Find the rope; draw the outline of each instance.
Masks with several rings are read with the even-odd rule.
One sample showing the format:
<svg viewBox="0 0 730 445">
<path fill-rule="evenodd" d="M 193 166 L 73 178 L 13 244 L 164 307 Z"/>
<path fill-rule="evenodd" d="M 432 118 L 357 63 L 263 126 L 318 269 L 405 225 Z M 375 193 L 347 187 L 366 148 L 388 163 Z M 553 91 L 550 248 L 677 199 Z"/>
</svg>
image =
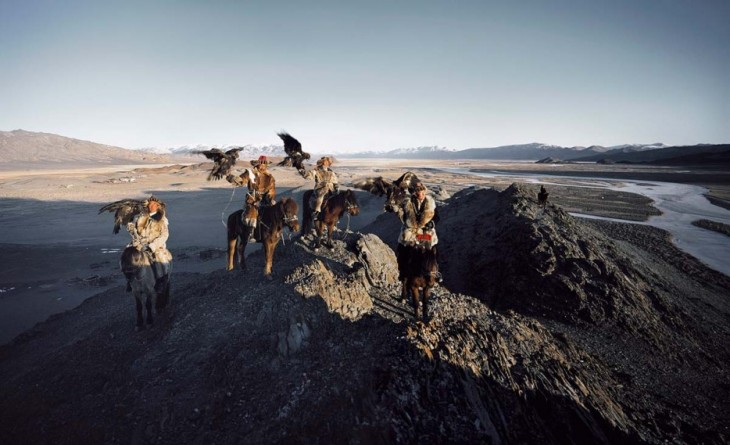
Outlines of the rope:
<svg viewBox="0 0 730 445">
<path fill-rule="evenodd" d="M 221 213 L 221 221 L 223 225 L 223 226 L 227 228 L 227 224 L 224 220 L 224 216 L 233 199 L 236 189 L 236 187 L 234 186 L 229 200 L 225 207 Z"/>
</svg>

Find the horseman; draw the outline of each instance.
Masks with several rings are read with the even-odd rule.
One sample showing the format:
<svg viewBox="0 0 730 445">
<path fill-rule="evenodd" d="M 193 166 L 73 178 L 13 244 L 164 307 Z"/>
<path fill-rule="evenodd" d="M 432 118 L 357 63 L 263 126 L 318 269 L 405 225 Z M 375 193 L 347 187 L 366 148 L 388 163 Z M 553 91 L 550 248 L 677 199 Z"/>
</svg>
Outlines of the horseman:
<svg viewBox="0 0 730 445">
<path fill-rule="evenodd" d="M 249 176 L 247 184 L 249 192 L 244 207 L 244 222 L 251 228 L 250 237 L 254 239 L 254 229 L 256 228 L 259 211 L 260 206 L 269 206 L 275 204 L 276 189 L 275 188 L 275 180 L 272 174 L 268 170 L 268 164 L 271 163 L 265 155 L 261 155 L 257 160 L 251 160 L 252 172 Z"/>
<path fill-rule="evenodd" d="M 338 180 L 335 172 L 331 170 L 332 160 L 330 157 L 326 156 L 318 160 L 316 168 L 307 172 L 303 168 L 298 170 L 301 176 L 306 179 L 315 178 L 314 193 L 316 199 L 312 216 L 312 220 L 316 221 L 321 209 L 325 196 L 329 193 L 336 194 L 338 191 Z"/>
<path fill-rule="evenodd" d="M 410 275 L 414 275 L 419 272 L 410 270 L 416 266 L 412 264 L 412 257 L 417 251 L 421 251 L 436 258 L 437 251 L 436 246 L 438 239 L 435 228 L 436 205 L 434 199 L 427 194 L 427 188 L 419 182 L 414 186 L 412 195 L 406 197 L 399 206 L 397 212 L 403 224 L 401 229 L 396 253 L 399 271 L 399 279 L 402 281 Z"/>
<path fill-rule="evenodd" d="M 133 220 L 126 225 L 133 241 L 126 247 L 133 247 L 149 256 L 156 281 L 155 290 L 160 292 L 169 280 L 169 275 L 171 270 L 172 254 L 166 247 L 166 242 L 169 236 L 168 223 L 166 216 L 166 205 L 154 196 L 150 196 L 144 203 L 148 212 L 137 214 Z M 131 287 L 128 282 L 127 291 L 131 291 Z"/>
</svg>

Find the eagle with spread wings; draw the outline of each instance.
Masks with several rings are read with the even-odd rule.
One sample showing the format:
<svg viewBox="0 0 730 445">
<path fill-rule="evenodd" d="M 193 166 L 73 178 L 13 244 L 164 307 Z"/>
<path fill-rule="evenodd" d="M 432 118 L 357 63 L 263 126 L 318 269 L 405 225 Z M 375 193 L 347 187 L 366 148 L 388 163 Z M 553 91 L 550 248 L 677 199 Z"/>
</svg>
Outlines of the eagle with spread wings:
<svg viewBox="0 0 730 445">
<path fill-rule="evenodd" d="M 99 210 L 99 214 L 106 212 L 115 212 L 115 222 L 113 231 L 114 235 L 118 233 L 122 225 L 126 226 L 128 223 L 133 221 L 135 216 L 139 214 L 143 214 L 148 212 L 146 200 L 123 199 L 106 205 Z"/>
<path fill-rule="evenodd" d="M 304 169 L 303 161 L 311 158 L 310 154 L 302 151 L 302 146 L 300 142 L 289 134 L 285 132 L 277 133 L 284 143 L 284 149 L 287 155 L 284 160 L 277 164 L 279 166 L 287 166 L 285 167 L 293 166 L 299 170 Z"/>
<path fill-rule="evenodd" d="M 210 181 L 212 179 L 218 180 L 228 175 L 230 170 L 235 164 L 239 156 L 239 152 L 245 148 L 239 147 L 225 151 L 215 148 L 203 151 L 197 151 L 194 153 L 204 155 L 205 157 L 214 161 L 214 165 L 206 180 Z"/>
</svg>

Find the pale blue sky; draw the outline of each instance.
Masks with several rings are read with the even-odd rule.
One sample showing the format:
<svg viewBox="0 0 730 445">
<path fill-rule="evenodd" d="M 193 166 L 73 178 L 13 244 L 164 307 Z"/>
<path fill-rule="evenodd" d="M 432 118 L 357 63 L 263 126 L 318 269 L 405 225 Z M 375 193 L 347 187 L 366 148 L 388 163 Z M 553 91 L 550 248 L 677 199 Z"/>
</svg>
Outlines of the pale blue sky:
<svg viewBox="0 0 730 445">
<path fill-rule="evenodd" d="M 65 1 L 0 0 L 0 130 L 42 131 L 130 148 L 178 146 L 188 144 L 279 144 L 276 131 L 287 130 L 309 148 L 323 153 L 434 145 L 457 149 L 535 142 L 572 146 L 663 142 L 669 144 L 730 143 L 730 1 L 661 1 L 657 0 L 601 1 L 291 1 Z"/>
</svg>

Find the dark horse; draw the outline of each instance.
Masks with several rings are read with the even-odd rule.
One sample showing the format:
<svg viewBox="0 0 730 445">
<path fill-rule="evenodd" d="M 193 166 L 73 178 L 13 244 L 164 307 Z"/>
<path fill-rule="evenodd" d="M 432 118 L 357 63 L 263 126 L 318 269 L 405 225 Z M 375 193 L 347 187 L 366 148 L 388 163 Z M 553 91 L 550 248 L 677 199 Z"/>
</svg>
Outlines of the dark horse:
<svg viewBox="0 0 730 445">
<path fill-rule="evenodd" d="M 356 199 L 355 194 L 352 190 L 344 190 L 326 199 L 322 205 L 320 214 L 314 224 L 316 231 L 315 249 L 321 247 L 322 236 L 325 226 L 327 229 L 327 235 L 326 246 L 332 249 L 332 234 L 335 226 L 344 213 L 348 213 L 353 216 L 359 215 L 359 207 Z M 302 234 L 306 235 L 309 231 L 312 225 L 311 214 L 312 213 L 310 201 L 314 192 L 310 190 L 303 194 L 303 215 Z"/>
<path fill-rule="evenodd" d="M 165 282 L 163 288 L 155 290 L 155 285 L 156 281 L 152 267 L 152 258 L 147 254 L 139 251 L 137 248 L 130 246 L 124 250 L 120 259 L 120 267 L 127 280 L 131 287 L 136 302 L 137 320 L 137 330 L 144 329 L 143 304 L 146 308 L 147 314 L 147 324 L 153 324 L 154 321 L 152 311 L 153 301 L 158 316 L 169 303 L 170 285 L 169 280 Z"/>
<path fill-rule="evenodd" d="M 294 232 L 299 232 L 299 223 L 297 217 L 298 205 L 292 198 L 283 198 L 273 206 L 264 206 L 260 208 L 257 225 L 254 231 L 255 240 L 263 243 L 265 255 L 265 263 L 264 274 L 267 279 L 272 279 L 271 273 L 274 251 L 280 239 L 285 226 Z M 245 224 L 242 219 L 243 210 L 239 210 L 229 215 L 227 223 L 228 253 L 227 270 L 234 270 L 237 255 L 240 262 L 241 269 L 246 270 L 245 249 L 250 235 L 251 227 Z"/>
</svg>

